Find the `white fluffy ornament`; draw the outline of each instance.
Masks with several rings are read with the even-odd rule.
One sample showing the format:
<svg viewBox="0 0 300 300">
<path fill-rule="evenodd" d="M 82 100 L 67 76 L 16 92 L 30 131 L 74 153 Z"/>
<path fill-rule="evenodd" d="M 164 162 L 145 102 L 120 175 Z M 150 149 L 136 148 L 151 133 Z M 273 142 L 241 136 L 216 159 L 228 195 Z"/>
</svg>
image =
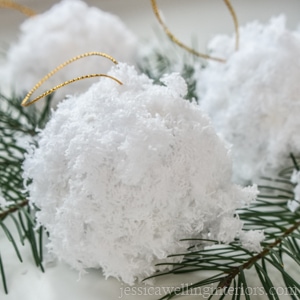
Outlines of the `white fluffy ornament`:
<svg viewBox="0 0 300 300">
<path fill-rule="evenodd" d="M 152 274 L 156 269 L 155 264 L 171 254 L 186 250 L 187 243 L 179 241 L 183 238 L 202 236 L 228 241 L 228 229 L 233 233 L 240 231 L 240 223 L 233 222 L 234 226 L 222 228 L 223 220 L 229 225 L 229 219 L 236 220 L 233 215 L 236 208 L 255 199 L 255 189 L 243 188 L 231 183 L 231 162 L 224 144 L 218 137 L 207 118 L 195 104 L 181 98 L 186 92 L 186 83 L 177 73 L 162 78 L 163 86 L 155 85 L 146 75 L 138 75 L 134 68 L 120 63 L 108 74 L 122 81 L 123 86 L 110 79 L 103 78 L 83 94 L 66 99 L 58 105 L 45 129 L 40 132 L 39 145 L 28 154 L 24 163 L 24 179 L 33 179 L 28 187 L 31 202 L 41 209 L 37 213 L 37 220 L 46 227 L 50 234 L 49 250 L 78 270 L 93 267 L 102 267 L 105 277 L 114 276 L 129 284 Z"/>
<path fill-rule="evenodd" d="M 49 10 L 42 14 L 27 19 L 21 26 L 21 32 L 18 42 L 11 46 L 7 53 L 6 63 L 3 67 L 3 78 L 9 77 L 9 83 L 17 93 L 21 93 L 28 92 L 36 83 L 57 66 L 62 63 L 73 57 L 86 52 L 103 52 L 108 53 L 120 61 L 134 64 L 137 47 L 137 40 L 134 35 L 117 16 L 111 14 L 103 11 L 95 7 L 89 7 L 85 2 L 77 0 L 65 0 L 55 5 Z M 106 73 L 111 67 L 111 62 L 106 60 L 93 57 L 89 57 L 83 61 L 79 61 L 72 65 L 70 65 L 57 73 L 56 76 L 45 83 L 45 89 L 49 89 L 65 81 L 85 74 L 98 73 Z M 85 92 L 93 82 L 93 80 L 87 80 L 76 83 L 76 92 Z M 74 85 L 61 90 L 56 93 L 56 99 L 61 99 L 66 95 L 74 93 Z"/>
<path fill-rule="evenodd" d="M 288 160 L 291 152 L 296 154 L 300 152 L 300 137 L 299 133 L 300 123 L 300 61 L 299 57 L 300 49 L 300 32 L 286 29 L 284 16 L 271 19 L 268 24 L 264 25 L 257 22 L 251 23 L 240 29 L 240 49 L 234 52 L 235 37 L 223 36 L 216 36 L 209 45 L 212 56 L 223 57 L 228 61 L 224 64 L 210 61 L 206 69 L 200 71 L 198 75 L 198 91 L 200 106 L 210 115 L 217 131 L 232 145 L 234 177 L 238 182 L 256 181 L 261 175 L 277 173 L 278 168 Z"/>
</svg>

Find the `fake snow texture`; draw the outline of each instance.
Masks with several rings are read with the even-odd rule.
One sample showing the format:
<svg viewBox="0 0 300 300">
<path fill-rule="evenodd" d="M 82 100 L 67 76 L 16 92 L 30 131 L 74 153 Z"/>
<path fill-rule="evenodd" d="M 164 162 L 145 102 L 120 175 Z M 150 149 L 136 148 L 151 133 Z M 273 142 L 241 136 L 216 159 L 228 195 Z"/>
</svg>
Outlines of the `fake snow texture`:
<svg viewBox="0 0 300 300">
<path fill-rule="evenodd" d="M 182 238 L 204 236 L 228 241 L 228 229 L 235 236 L 240 229 L 240 222 L 232 217 L 236 208 L 255 199 L 256 189 L 243 188 L 231 183 L 231 162 L 224 144 L 217 136 L 209 121 L 195 103 L 191 103 L 181 98 L 186 92 L 186 84 L 177 73 L 162 78 L 163 86 L 153 85 L 151 80 L 144 75 L 138 75 L 134 68 L 121 63 L 108 73 L 125 83 L 121 85 L 104 77 L 84 94 L 64 100 L 58 107 L 46 127 L 40 134 L 39 147 L 33 149 L 24 161 L 24 178 L 34 180 L 28 187 L 31 203 L 35 203 L 41 210 L 37 212 L 37 219 L 50 233 L 49 250 L 78 270 L 91 267 L 102 267 L 105 277 L 116 277 L 130 284 L 151 274 L 156 270 L 155 263 L 164 259 L 170 254 L 186 251 L 187 243 L 179 242 Z M 234 227 L 221 227 L 225 221 L 233 220 Z"/>
<path fill-rule="evenodd" d="M 294 212 L 299 209 L 300 205 L 300 172 L 296 170 L 295 169 L 292 175 L 291 180 L 291 182 L 296 185 L 295 186 L 293 191 L 294 193 L 294 199 L 289 200 L 288 203 L 288 207 L 290 210 L 290 211 Z"/>
<path fill-rule="evenodd" d="M 14 90 L 18 93 L 29 92 L 38 81 L 60 64 L 79 54 L 96 51 L 106 53 L 123 62 L 134 63 L 137 44 L 136 38 L 117 16 L 102 11 L 95 7 L 88 7 L 85 2 L 77 0 L 65 0 L 53 6 L 49 11 L 26 20 L 21 26 L 19 41 L 8 50 L 6 63 L 3 67 L 3 77 L 10 75 L 9 85 L 13 85 Z M 107 73 L 112 66 L 112 62 L 100 57 L 89 57 L 78 61 L 60 71 L 43 85 L 44 90 L 49 89 L 63 82 L 78 76 L 95 73 Z M 62 99 L 65 95 L 74 94 L 74 90 L 79 93 L 85 92 L 92 83 L 93 79 L 78 82 L 74 85 L 68 86 L 56 92 L 56 99 Z"/>
<path fill-rule="evenodd" d="M 216 36 L 209 45 L 213 55 L 227 59 L 225 64 L 209 61 L 206 69 L 200 71 L 198 75 L 198 91 L 200 105 L 210 116 L 218 133 L 227 141 L 232 144 L 234 179 L 238 182 L 256 181 L 259 176 L 266 174 L 270 175 L 277 174 L 277 170 L 289 160 L 289 153 L 299 153 L 300 149 L 299 129 L 300 123 L 300 87 L 299 83 L 300 77 L 300 62 L 299 58 L 300 46 L 300 32 L 293 32 L 286 29 L 284 16 L 273 18 L 266 26 L 257 22 L 251 23 L 240 29 L 240 49 L 235 52 L 234 48 L 235 38 L 226 36 Z"/>
<path fill-rule="evenodd" d="M 252 252 L 256 252 L 258 253 L 262 251 L 263 250 L 261 244 L 261 243 L 265 238 L 264 232 L 260 230 L 251 230 L 247 231 L 241 231 L 239 237 L 242 247 L 246 248 L 247 249 Z"/>
</svg>

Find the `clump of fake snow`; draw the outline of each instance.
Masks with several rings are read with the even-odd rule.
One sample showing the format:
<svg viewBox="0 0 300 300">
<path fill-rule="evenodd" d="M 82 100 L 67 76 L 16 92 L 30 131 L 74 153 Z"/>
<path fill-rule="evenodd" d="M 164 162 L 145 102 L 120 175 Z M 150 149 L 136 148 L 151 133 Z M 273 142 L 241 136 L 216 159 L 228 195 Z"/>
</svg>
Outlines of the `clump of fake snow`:
<svg viewBox="0 0 300 300">
<path fill-rule="evenodd" d="M 254 181 L 262 175 L 273 173 L 277 175 L 277 170 L 289 160 L 289 153 L 299 153 L 300 149 L 299 129 L 300 123 L 300 87 L 299 83 L 300 77 L 300 62 L 299 58 L 300 46 L 300 31 L 289 31 L 285 25 L 285 18 L 281 16 L 273 19 L 266 25 L 257 22 L 253 22 L 240 29 L 240 49 L 234 52 L 234 37 L 224 36 L 216 36 L 209 45 L 212 55 L 225 58 L 227 63 L 221 63 L 209 61 L 207 67 L 199 72 L 197 81 L 199 101 L 201 106 L 210 116 L 217 131 L 227 141 L 232 144 L 234 179 L 239 182 L 245 182 Z"/>
<path fill-rule="evenodd" d="M 300 172 L 296 170 L 295 169 L 292 175 L 291 180 L 291 182 L 296 185 L 295 186 L 293 191 L 294 193 L 294 199 L 289 200 L 288 203 L 288 208 L 293 212 L 294 212 L 299 209 L 300 205 Z"/>
<path fill-rule="evenodd" d="M 41 79 L 60 64 L 75 56 L 88 52 L 104 52 L 114 57 L 119 61 L 135 64 L 137 41 L 135 36 L 118 17 L 94 7 L 89 7 L 85 2 L 78 0 L 65 0 L 53 6 L 50 10 L 26 20 L 21 26 L 19 40 L 11 46 L 7 53 L 6 62 L 2 68 L 3 80 L 9 85 L 19 94 L 29 91 Z M 104 58 L 94 57 L 89 57 L 68 66 L 44 83 L 43 88 L 46 90 L 75 77 L 95 73 L 107 73 L 113 64 Z M 56 92 L 56 99 L 61 100 L 65 95 L 83 92 L 92 84 L 93 80 L 89 79 L 66 87 Z"/>
<path fill-rule="evenodd" d="M 39 133 L 39 147 L 33 147 L 24 162 L 24 179 L 33 179 L 28 188 L 31 202 L 41 209 L 37 213 L 37 220 L 46 227 L 50 234 L 49 250 L 78 270 L 91 267 L 101 267 L 106 277 L 114 276 L 130 284 L 151 274 L 156 270 L 155 263 L 164 259 L 169 255 L 185 250 L 188 243 L 180 242 L 182 238 L 202 236 L 229 242 L 241 231 L 240 221 L 233 216 L 236 208 L 253 201 L 257 192 L 255 188 L 242 188 L 232 183 L 231 162 L 227 149 L 198 105 L 182 99 L 186 92 L 186 85 L 182 78 L 176 73 L 163 77 L 161 86 L 155 85 L 146 75 L 138 75 L 134 68 L 120 63 L 109 74 L 123 81 L 123 86 L 110 79 L 103 78 L 85 93 L 65 100 L 59 104 L 46 127 Z M 226 235 L 229 229 L 232 235 Z"/>
</svg>

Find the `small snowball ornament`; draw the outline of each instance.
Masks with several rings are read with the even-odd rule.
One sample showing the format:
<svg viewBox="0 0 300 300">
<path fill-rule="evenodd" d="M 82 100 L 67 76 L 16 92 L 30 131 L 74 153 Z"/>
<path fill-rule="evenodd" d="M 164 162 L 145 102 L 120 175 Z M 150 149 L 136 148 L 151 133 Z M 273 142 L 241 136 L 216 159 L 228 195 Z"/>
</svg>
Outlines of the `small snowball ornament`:
<svg viewBox="0 0 300 300">
<path fill-rule="evenodd" d="M 42 14 L 27 19 L 21 26 L 21 33 L 18 42 L 10 47 L 7 53 L 6 63 L 3 67 L 3 73 L 2 77 L 10 76 L 9 83 L 17 93 L 22 93 L 27 92 L 42 78 L 52 69 L 72 57 L 87 52 L 91 52 L 95 51 L 109 53 L 119 61 L 134 64 L 137 45 L 137 40 L 133 33 L 129 30 L 117 16 L 102 11 L 95 7 L 89 7 L 85 2 L 77 0 L 65 0 L 55 5 L 48 11 Z M 110 69 L 111 64 L 104 60 L 99 62 L 96 58 L 91 58 L 83 62 L 80 61 L 63 69 L 52 79 L 48 81 L 44 85 L 46 89 L 52 88 L 56 85 L 73 78 L 84 74 L 97 73 L 100 69 L 104 74 Z M 85 92 L 94 80 L 87 80 L 77 83 L 76 92 Z M 75 93 L 73 87 L 67 87 L 56 93 L 56 99 L 61 99 L 66 95 Z"/>
<path fill-rule="evenodd" d="M 227 141 L 232 144 L 234 179 L 239 182 L 256 181 L 262 175 L 268 175 L 277 174 L 278 169 L 289 159 L 289 153 L 300 153 L 300 138 L 299 133 L 300 117 L 300 62 L 299 58 L 300 48 L 300 33 L 286 30 L 284 15 L 273 19 L 266 26 L 257 22 L 251 23 L 240 29 L 240 49 L 235 52 L 234 48 L 235 38 L 226 36 L 216 36 L 209 45 L 213 55 L 226 58 L 226 63 L 209 62 L 206 69 L 199 71 L 198 78 L 198 93 L 200 105 L 210 116 L 218 133 Z"/>
<path fill-rule="evenodd" d="M 138 75 L 134 68 L 120 63 L 109 74 L 124 83 L 120 85 L 110 79 L 102 78 L 85 93 L 67 99 L 60 103 L 44 130 L 39 133 L 39 147 L 33 147 L 24 162 L 24 180 L 33 180 L 29 185 L 30 201 L 41 209 L 37 213 L 37 219 L 50 232 L 49 250 L 78 270 L 102 267 L 105 277 L 114 276 L 129 284 L 152 274 L 156 269 L 155 264 L 171 254 L 186 250 L 187 245 L 179 239 L 210 234 L 212 238 L 223 240 L 223 232 L 221 226 L 223 219 L 234 219 L 233 214 L 237 207 L 252 200 L 255 196 L 253 189 L 243 188 L 231 183 L 231 163 L 227 150 L 198 106 L 183 99 L 186 89 L 185 81 L 176 73 L 162 78 L 163 85 L 154 85 L 146 75 Z M 235 228 L 230 228 L 232 232 L 241 230 L 239 225 Z"/>
</svg>

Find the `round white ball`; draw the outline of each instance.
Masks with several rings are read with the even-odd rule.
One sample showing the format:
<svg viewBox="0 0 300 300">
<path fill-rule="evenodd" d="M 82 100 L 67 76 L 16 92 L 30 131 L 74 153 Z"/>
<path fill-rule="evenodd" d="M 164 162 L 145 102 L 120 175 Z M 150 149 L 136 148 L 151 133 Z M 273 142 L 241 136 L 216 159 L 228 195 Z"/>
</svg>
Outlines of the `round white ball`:
<svg viewBox="0 0 300 300">
<path fill-rule="evenodd" d="M 86 52 L 104 52 L 114 57 L 119 61 L 134 64 L 137 47 L 137 39 L 134 35 L 117 16 L 101 10 L 95 7 L 89 7 L 85 2 L 78 0 L 65 0 L 53 6 L 50 10 L 26 20 L 20 27 L 21 32 L 18 41 L 10 47 L 7 53 L 6 62 L 3 67 L 3 77 L 10 77 L 10 84 L 18 94 L 30 91 L 35 84 L 47 74 L 59 65 L 73 57 Z M 103 58 L 95 57 L 88 57 L 64 68 L 43 84 L 43 89 L 49 89 L 63 82 L 78 76 L 95 73 L 107 73 L 112 66 L 112 62 Z M 68 86 L 56 92 L 56 99 L 62 99 L 65 95 L 83 92 L 96 80 L 91 79 L 78 82 L 74 85 Z"/>
<path fill-rule="evenodd" d="M 286 164 L 291 152 L 300 153 L 300 141 L 298 129 L 300 125 L 300 87 L 299 83 L 300 77 L 300 62 L 299 58 L 300 46 L 300 36 L 299 32 L 286 29 L 284 16 L 281 16 L 273 19 L 266 25 L 255 22 L 251 23 L 240 29 L 240 49 L 235 52 L 234 48 L 235 38 L 227 36 L 216 36 L 209 45 L 212 55 L 228 59 L 224 64 L 210 61 L 205 69 L 199 71 L 197 83 L 198 87 L 199 102 L 203 110 L 209 114 L 218 133 L 228 142 L 232 145 L 234 179 L 242 183 L 259 180 L 261 175 L 277 175 L 278 169 Z"/>
<path fill-rule="evenodd" d="M 185 250 L 187 244 L 179 239 L 198 236 L 209 237 L 229 242 L 240 229 L 239 220 L 233 217 L 235 209 L 243 203 L 251 201 L 255 197 L 253 190 L 243 189 L 231 183 L 231 163 L 227 149 L 197 105 L 181 98 L 186 92 L 185 81 L 176 73 L 162 79 L 163 85 L 154 85 L 146 75 L 138 75 L 134 68 L 121 63 L 109 73 L 122 81 L 124 85 L 118 85 L 115 81 L 105 78 L 93 86 L 84 94 L 64 100 L 53 114 L 45 129 L 40 132 L 39 147 L 34 147 L 24 161 L 24 179 L 33 179 L 28 187 L 31 202 L 41 209 L 37 213 L 37 219 L 50 233 L 49 249 L 60 258 L 79 270 L 91 267 L 102 267 L 105 277 L 114 276 L 130 284 L 155 272 L 155 263 L 174 253 Z"/>
</svg>

